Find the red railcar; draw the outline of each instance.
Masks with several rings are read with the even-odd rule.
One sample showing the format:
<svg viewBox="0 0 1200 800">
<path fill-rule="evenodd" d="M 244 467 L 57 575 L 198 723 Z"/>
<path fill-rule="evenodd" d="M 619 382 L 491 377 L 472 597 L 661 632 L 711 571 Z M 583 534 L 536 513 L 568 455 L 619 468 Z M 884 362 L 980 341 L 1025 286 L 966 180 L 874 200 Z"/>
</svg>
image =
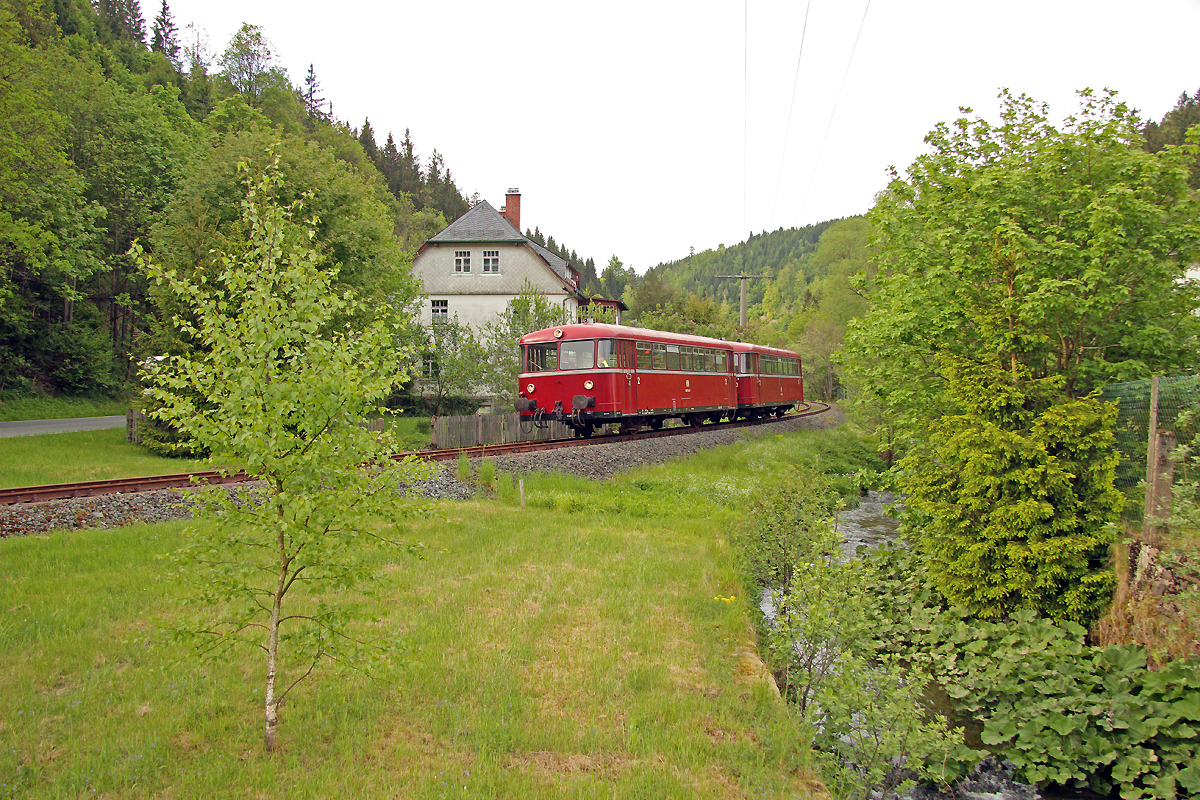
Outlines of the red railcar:
<svg viewBox="0 0 1200 800">
<path fill-rule="evenodd" d="M 516 407 L 523 417 L 534 420 L 548 416 L 568 423 L 580 436 L 590 436 L 596 426 L 619 422 L 623 430 L 637 430 L 642 424 L 658 429 L 666 419 L 676 418 L 694 426 L 723 419 L 766 414 L 764 408 L 781 414 L 802 400 L 802 386 L 799 382 L 799 356 L 791 352 L 709 338 L 612 325 L 585 323 L 550 328 L 528 334 L 521 339 L 522 362 Z M 797 378 L 786 384 L 787 392 L 779 392 L 785 375 L 772 373 L 765 389 L 753 384 L 759 395 L 743 404 L 739 398 L 738 376 L 734 371 L 735 354 L 745 351 L 759 358 L 747 359 L 747 367 L 774 366 L 774 359 L 792 359 Z"/>
<path fill-rule="evenodd" d="M 739 342 L 733 343 L 735 372 L 737 379 L 737 399 L 739 416 L 760 417 L 773 413 L 781 418 L 792 405 L 803 402 L 803 384 L 801 360 L 798 354 L 790 351 L 758 345 Z"/>
</svg>

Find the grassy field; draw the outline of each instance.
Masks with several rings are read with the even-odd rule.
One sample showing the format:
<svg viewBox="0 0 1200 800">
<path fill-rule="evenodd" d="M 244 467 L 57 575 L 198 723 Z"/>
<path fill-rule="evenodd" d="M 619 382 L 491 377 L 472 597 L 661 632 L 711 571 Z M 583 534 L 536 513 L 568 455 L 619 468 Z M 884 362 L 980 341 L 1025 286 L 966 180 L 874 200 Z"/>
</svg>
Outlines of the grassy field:
<svg viewBox="0 0 1200 800">
<path fill-rule="evenodd" d="M 215 468 L 206 460 L 163 458 L 125 440 L 126 433 L 124 427 L 114 429 L 0 438 L 0 487 L 26 486 L 209 470 Z"/>
<path fill-rule="evenodd" d="M 0 401 L 0 422 L 28 420 L 61 419 L 81 417 L 124 415 L 129 406 L 129 401 L 125 399 L 101 399 L 36 397 Z"/>
<path fill-rule="evenodd" d="M 0 488 L 132 477 L 210 470 L 217 468 L 207 460 L 160 457 L 140 446 L 126 442 L 124 428 L 108 430 L 0 438 Z M 393 427 L 402 450 L 418 450 L 429 445 L 428 419 L 399 418 Z"/>
<path fill-rule="evenodd" d="M 182 523 L 0 540 L 0 767 L 0 797 L 453 797 L 788 798 L 820 795 L 804 737 L 777 697 L 756 658 L 748 603 L 740 596 L 727 538 L 749 491 L 785 462 L 803 461 L 828 448 L 851 451 L 847 463 L 824 462 L 827 469 L 850 472 L 867 454 L 844 430 L 763 438 L 598 484 L 562 476 L 526 475 L 527 510 L 520 510 L 511 476 L 501 475 L 483 500 L 436 505 L 398 534 L 428 545 L 424 561 L 373 554 L 372 617 L 363 630 L 401 637 L 404 653 L 386 669 L 369 678 L 331 664 L 303 683 L 282 712 L 281 750 L 270 756 L 261 749 L 263 661 L 254 651 L 216 662 L 199 662 L 165 627 L 197 613 L 162 558 L 182 540 Z"/>
</svg>

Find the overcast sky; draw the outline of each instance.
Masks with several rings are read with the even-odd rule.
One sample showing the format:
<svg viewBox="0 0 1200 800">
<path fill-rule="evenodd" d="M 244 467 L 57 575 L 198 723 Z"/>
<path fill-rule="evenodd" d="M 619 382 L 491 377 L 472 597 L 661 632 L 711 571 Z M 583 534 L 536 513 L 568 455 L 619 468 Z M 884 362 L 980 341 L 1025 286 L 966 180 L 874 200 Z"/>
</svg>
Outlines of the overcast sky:
<svg viewBox="0 0 1200 800">
<path fill-rule="evenodd" d="M 358 128 L 368 116 L 380 142 L 409 128 L 422 160 L 438 148 L 461 190 L 501 206 L 508 186 L 522 191 L 522 228 L 537 228 L 603 267 L 613 253 L 640 273 L 657 263 L 745 239 L 747 232 L 797 226 L 865 212 L 886 183 L 889 164 L 903 169 L 924 150 L 923 137 L 936 123 L 957 118 L 960 105 L 995 120 L 1001 86 L 1049 103 L 1054 116 L 1076 110 L 1075 90 L 1112 88 L 1145 116 L 1160 119 L 1184 91 L 1200 90 L 1200 0 L 1149 0 L 1141 4 L 1103 0 L 1010 0 L 1006 3 L 936 0 L 847 0 L 635 2 L 389 2 L 276 0 L 168 0 L 177 28 L 193 23 L 206 33 L 215 58 L 243 22 L 261 26 L 293 82 L 300 85 L 311 63 L 336 116 Z M 160 0 L 141 0 L 149 28 Z"/>
</svg>

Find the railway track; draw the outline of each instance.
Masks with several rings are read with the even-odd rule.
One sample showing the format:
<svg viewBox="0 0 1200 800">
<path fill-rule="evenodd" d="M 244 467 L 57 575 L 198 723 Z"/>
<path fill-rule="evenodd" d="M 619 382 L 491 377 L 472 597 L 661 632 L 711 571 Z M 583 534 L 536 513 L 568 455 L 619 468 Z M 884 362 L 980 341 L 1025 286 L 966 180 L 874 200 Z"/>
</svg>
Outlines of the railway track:
<svg viewBox="0 0 1200 800">
<path fill-rule="evenodd" d="M 254 479 L 243 471 L 225 474 L 217 470 L 165 475 L 0 489 L 0 506 L 42 502 L 59 499 L 122 493 L 136 493 L 168 488 L 185 488 L 198 485 L 238 483 Z M 415 457 L 432 461 L 457 460 L 462 454 L 470 458 L 507 455 L 568 447 L 577 447 L 663 437 L 685 435 L 699 431 L 772 424 L 777 419 L 769 418 L 706 425 L 699 428 L 680 427 L 641 431 L 637 433 L 596 436 L 584 439 L 568 439 L 444 449 L 396 454 L 394 458 Z M 787 415 L 783 419 L 812 416 L 827 412 L 831 406 L 824 403 L 806 403 L 804 410 Z"/>
</svg>

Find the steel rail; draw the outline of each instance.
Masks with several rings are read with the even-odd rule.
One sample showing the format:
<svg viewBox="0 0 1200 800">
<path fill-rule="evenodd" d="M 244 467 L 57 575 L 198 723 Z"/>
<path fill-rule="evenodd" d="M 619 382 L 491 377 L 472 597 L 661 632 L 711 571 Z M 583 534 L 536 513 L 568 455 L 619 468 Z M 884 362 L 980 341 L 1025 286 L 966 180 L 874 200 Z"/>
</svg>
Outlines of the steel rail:
<svg viewBox="0 0 1200 800">
<path fill-rule="evenodd" d="M 692 427 L 686 426 L 641 431 L 636 433 L 543 441 L 539 441 L 409 452 L 394 455 L 393 459 L 414 458 L 433 461 L 453 460 L 465 455 L 469 458 L 509 455 L 568 447 L 586 446 L 690 434 L 704 431 L 760 425 L 784 420 L 817 415 L 829 411 L 830 405 L 823 403 L 805 403 L 805 410 L 778 418 L 768 417 Z M 186 473 L 0 489 L 0 506 L 44 502 L 49 500 L 123 493 L 135 493 L 167 488 L 185 488 L 200 485 L 237 483 L 255 479 L 244 472 L 203 471 Z"/>
</svg>

